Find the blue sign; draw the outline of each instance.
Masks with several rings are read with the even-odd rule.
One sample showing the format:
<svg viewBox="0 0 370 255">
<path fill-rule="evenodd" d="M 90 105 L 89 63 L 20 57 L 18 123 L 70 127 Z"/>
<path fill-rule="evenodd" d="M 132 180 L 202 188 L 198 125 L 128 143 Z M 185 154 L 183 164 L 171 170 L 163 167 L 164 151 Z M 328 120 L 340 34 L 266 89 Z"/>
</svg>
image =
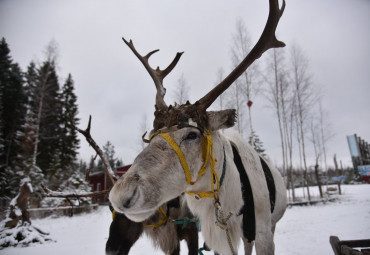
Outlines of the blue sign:
<svg viewBox="0 0 370 255">
<path fill-rule="evenodd" d="M 370 165 L 361 165 L 363 166 L 358 166 L 358 170 L 360 175 L 363 176 L 370 176 Z"/>
<path fill-rule="evenodd" d="M 346 178 L 346 176 L 339 176 L 337 177 L 332 177 L 332 181 L 339 182 L 344 181 Z"/>
</svg>

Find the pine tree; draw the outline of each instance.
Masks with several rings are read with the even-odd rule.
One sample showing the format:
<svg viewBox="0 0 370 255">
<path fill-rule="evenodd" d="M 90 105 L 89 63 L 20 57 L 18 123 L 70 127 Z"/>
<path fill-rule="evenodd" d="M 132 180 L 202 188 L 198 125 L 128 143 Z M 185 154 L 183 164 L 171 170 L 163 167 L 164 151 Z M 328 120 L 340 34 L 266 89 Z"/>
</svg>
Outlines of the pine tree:
<svg viewBox="0 0 370 255">
<path fill-rule="evenodd" d="M 2 105 L 1 118 L 3 127 L 2 131 L 4 146 L 4 152 L 1 156 L 1 165 L 12 166 L 12 163 L 16 155 L 17 147 L 16 142 L 16 134 L 21 128 L 21 126 L 24 122 L 25 112 L 25 108 L 24 106 L 26 98 L 24 92 L 22 72 L 18 64 L 14 63 L 13 62 L 10 56 L 10 50 L 4 38 L 0 42 L 0 87 L 2 99 L 1 101 Z"/>
<path fill-rule="evenodd" d="M 8 183 L 7 175 L 5 172 L 5 166 L 4 162 L 3 157 L 5 154 L 4 150 L 5 150 L 4 142 L 3 129 L 3 118 L 0 118 L 0 158 L 2 159 L 0 162 L 0 198 L 5 198 L 6 196 L 9 192 L 6 188 Z M 3 112 L 2 105 L 3 105 L 2 100 L 3 99 L 2 94 L 2 90 L 0 90 L 0 116 L 2 116 L 2 110 Z"/>
<path fill-rule="evenodd" d="M 61 151 L 60 158 L 62 166 L 72 166 L 77 169 L 76 161 L 77 157 L 77 151 L 79 147 L 79 142 L 77 130 L 73 128 L 72 122 L 73 123 L 78 126 L 79 119 L 77 118 L 78 110 L 77 101 L 77 97 L 74 92 L 74 83 L 70 74 L 69 75 L 62 89 L 61 98 L 61 106 L 62 110 L 61 115 L 61 122 L 60 145 Z"/>
<path fill-rule="evenodd" d="M 103 147 L 104 157 L 106 158 L 113 169 L 117 168 L 117 165 L 118 159 L 115 155 L 115 149 L 113 144 L 109 141 L 107 141 L 105 145 Z"/>
<path fill-rule="evenodd" d="M 104 157 L 109 163 L 113 170 L 114 169 L 115 169 L 122 166 L 123 162 L 122 160 L 117 158 L 115 154 L 115 149 L 113 144 L 109 141 L 107 141 L 105 145 L 103 147 L 103 153 Z M 104 164 L 103 163 L 101 159 L 99 159 L 97 164 L 95 165 L 93 158 L 91 158 L 89 166 L 89 169 L 91 169 L 91 172 L 104 172 L 105 170 Z"/>
<path fill-rule="evenodd" d="M 34 155 L 36 158 L 36 164 L 40 167 L 47 178 L 54 175 L 60 165 L 58 158 L 59 148 L 60 118 L 61 108 L 59 94 L 59 86 L 58 77 L 55 70 L 55 66 L 53 62 L 44 62 L 42 66 L 37 71 L 37 78 L 34 90 L 32 102 L 33 107 L 32 111 L 36 113 L 36 142 Z"/>
<path fill-rule="evenodd" d="M 27 73 L 26 71 L 24 75 L 25 77 L 25 90 L 27 97 L 27 112 L 31 111 L 34 116 L 36 122 L 37 120 L 38 107 L 38 103 L 39 95 L 36 93 L 40 92 L 37 89 L 37 83 L 38 77 L 36 65 L 34 62 L 31 62 L 27 68 Z M 36 162 L 36 157 L 35 160 Z"/>
<path fill-rule="evenodd" d="M 90 172 L 95 172 L 97 167 L 95 163 L 95 161 L 96 157 L 91 156 L 90 159 L 89 163 L 88 168 Z"/>
<path fill-rule="evenodd" d="M 26 121 L 23 127 L 23 132 L 19 132 L 17 136 L 20 149 L 17 156 L 15 170 L 21 181 L 22 180 L 28 178 L 29 182 L 34 188 L 30 198 L 30 202 L 32 207 L 39 207 L 42 196 L 41 184 L 45 183 L 44 182 L 44 176 L 40 168 L 36 166 L 33 157 L 34 150 L 35 144 L 35 132 L 36 128 L 34 114 L 29 110 L 26 117 Z"/>
<path fill-rule="evenodd" d="M 265 156 L 265 149 L 263 148 L 263 144 L 258 135 L 257 135 L 255 131 L 253 131 L 251 135 L 249 137 L 248 141 L 251 146 L 253 146 L 253 147 L 259 155 L 264 156 Z"/>
<path fill-rule="evenodd" d="M 18 191 L 13 192 L 12 184 L 17 180 L 16 175 L 13 168 L 18 149 L 19 149 L 16 140 L 16 135 L 22 128 L 24 121 L 26 110 L 25 106 L 26 100 L 23 84 L 23 79 L 22 72 L 18 64 L 13 62 L 10 56 L 10 50 L 4 38 L 1 39 L 0 46 L 0 92 L 1 100 L 0 113 L 1 139 L 0 170 L 1 196 L 12 196 Z"/>
<path fill-rule="evenodd" d="M 66 193 L 80 191 L 87 192 L 91 191 L 91 187 L 90 186 L 85 180 L 85 176 L 76 169 L 75 170 L 61 185 L 59 189 L 60 190 Z M 78 203 L 74 203 L 74 205 L 85 204 L 91 204 L 91 198 L 79 198 Z"/>
<path fill-rule="evenodd" d="M 88 170 L 87 163 L 81 159 L 80 158 L 79 164 L 79 168 L 78 166 L 79 171 L 82 175 L 86 175 L 86 173 Z"/>
<path fill-rule="evenodd" d="M 59 143 L 58 150 L 56 154 L 57 156 L 53 161 L 56 170 L 51 179 L 53 183 L 61 183 L 57 180 L 69 180 L 57 188 L 62 191 L 70 190 L 74 188 L 85 187 L 87 184 L 82 177 L 82 173 L 80 173 L 78 164 L 77 163 L 77 151 L 79 147 L 79 141 L 77 131 L 73 128 L 73 124 L 77 125 L 79 121 L 77 117 L 78 110 L 77 103 L 77 98 L 74 92 L 74 83 L 70 73 L 63 87 L 60 96 L 60 105 L 61 109 L 60 116 L 60 124 Z M 79 183 L 78 187 L 74 184 Z"/>
</svg>

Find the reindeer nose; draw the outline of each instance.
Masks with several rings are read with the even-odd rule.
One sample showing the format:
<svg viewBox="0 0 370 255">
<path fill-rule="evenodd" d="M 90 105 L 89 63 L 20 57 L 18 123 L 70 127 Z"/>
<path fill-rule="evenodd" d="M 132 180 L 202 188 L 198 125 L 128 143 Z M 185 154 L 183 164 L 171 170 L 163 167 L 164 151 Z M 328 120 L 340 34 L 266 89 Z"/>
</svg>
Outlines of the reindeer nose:
<svg viewBox="0 0 370 255">
<path fill-rule="evenodd" d="M 132 207 L 136 202 L 138 199 L 140 195 L 139 192 L 138 187 L 136 187 L 132 194 L 129 198 L 124 199 L 122 203 L 123 207 L 127 209 Z"/>
</svg>

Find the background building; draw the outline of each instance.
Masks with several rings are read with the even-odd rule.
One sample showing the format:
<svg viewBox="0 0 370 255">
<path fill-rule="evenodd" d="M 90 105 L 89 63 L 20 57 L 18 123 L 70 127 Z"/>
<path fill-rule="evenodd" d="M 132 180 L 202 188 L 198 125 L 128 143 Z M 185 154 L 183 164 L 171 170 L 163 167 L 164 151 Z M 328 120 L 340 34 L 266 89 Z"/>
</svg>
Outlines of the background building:
<svg viewBox="0 0 370 255">
<path fill-rule="evenodd" d="M 360 176 L 362 180 L 369 182 L 370 172 L 370 144 L 362 139 L 358 136 L 356 134 L 348 136 L 347 135 L 347 139 L 352 159 L 354 169 L 358 171 L 357 172 Z"/>
<path fill-rule="evenodd" d="M 89 182 L 92 188 L 92 191 L 97 191 L 110 190 L 113 185 L 112 184 L 106 173 L 106 171 L 100 171 L 95 173 L 91 173 L 89 177 Z M 120 177 L 121 176 L 128 171 L 128 170 L 131 166 L 132 165 L 128 165 L 116 169 L 114 170 L 116 175 Z M 97 196 L 93 198 L 95 203 L 107 203 L 108 201 L 108 194 L 104 195 Z"/>
</svg>

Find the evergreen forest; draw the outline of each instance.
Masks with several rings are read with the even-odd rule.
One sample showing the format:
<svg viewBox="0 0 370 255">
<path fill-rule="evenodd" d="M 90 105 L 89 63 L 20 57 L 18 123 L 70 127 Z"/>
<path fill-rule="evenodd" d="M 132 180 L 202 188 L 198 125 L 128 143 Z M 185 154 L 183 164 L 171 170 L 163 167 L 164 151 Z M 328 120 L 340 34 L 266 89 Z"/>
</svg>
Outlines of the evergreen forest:
<svg viewBox="0 0 370 255">
<path fill-rule="evenodd" d="M 1 207 L 5 208 L 11 199 L 16 196 L 22 183 L 31 183 L 33 191 L 30 204 L 31 207 L 50 206 L 55 205 L 56 200 L 42 198 L 42 185 L 56 191 L 66 192 L 76 190 L 89 190 L 89 186 L 85 179 L 86 163 L 78 162 L 77 155 L 80 142 L 77 132 L 72 125 L 79 125 L 77 97 L 74 90 L 75 85 L 71 73 L 63 81 L 58 75 L 55 60 L 52 53 L 38 65 L 34 62 L 29 63 L 27 70 L 21 70 L 20 65 L 12 60 L 10 47 L 3 37 L 0 43 L 0 195 Z"/>
</svg>

